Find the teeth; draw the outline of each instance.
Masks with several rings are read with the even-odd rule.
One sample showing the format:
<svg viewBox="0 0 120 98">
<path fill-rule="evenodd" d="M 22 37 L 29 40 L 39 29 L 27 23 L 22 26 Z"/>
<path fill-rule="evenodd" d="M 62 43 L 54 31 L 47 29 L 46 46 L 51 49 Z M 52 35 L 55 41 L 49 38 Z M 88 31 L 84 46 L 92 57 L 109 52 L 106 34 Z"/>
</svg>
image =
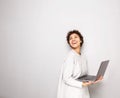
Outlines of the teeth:
<svg viewBox="0 0 120 98">
<path fill-rule="evenodd" d="M 72 44 L 76 44 L 76 42 L 75 42 Z"/>
<path fill-rule="evenodd" d="M 74 43 L 72 44 L 77 44 L 75 43 Z"/>
</svg>

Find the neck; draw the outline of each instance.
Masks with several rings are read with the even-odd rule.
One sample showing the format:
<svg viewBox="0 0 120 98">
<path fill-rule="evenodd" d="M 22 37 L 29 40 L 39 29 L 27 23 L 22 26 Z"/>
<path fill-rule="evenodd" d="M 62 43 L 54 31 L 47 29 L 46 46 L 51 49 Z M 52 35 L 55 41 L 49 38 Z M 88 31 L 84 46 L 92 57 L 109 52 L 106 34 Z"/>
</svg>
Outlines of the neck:
<svg viewBox="0 0 120 98">
<path fill-rule="evenodd" d="M 79 54 L 81 54 L 81 50 L 80 49 L 82 48 L 79 47 L 74 49 L 72 50 L 74 50 Z"/>
</svg>

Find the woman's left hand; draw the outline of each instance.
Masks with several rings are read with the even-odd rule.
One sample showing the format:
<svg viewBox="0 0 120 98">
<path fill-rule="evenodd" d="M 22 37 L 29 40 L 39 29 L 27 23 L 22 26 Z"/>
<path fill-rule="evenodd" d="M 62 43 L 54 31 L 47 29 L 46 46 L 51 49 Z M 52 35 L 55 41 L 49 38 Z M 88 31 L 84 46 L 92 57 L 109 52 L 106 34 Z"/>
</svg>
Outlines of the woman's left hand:
<svg viewBox="0 0 120 98">
<path fill-rule="evenodd" d="M 95 84 L 99 82 L 103 79 L 103 76 L 100 76 L 99 79 L 98 79 L 94 82 L 92 83 Z"/>
</svg>

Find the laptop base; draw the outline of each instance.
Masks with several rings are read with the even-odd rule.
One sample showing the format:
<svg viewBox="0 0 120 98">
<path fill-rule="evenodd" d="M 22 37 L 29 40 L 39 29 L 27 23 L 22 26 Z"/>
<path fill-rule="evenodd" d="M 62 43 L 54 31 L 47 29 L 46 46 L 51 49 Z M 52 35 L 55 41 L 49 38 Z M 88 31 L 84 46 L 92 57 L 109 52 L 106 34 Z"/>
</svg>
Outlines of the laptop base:
<svg viewBox="0 0 120 98">
<path fill-rule="evenodd" d="M 82 77 L 77 78 L 79 79 L 78 80 L 82 81 L 82 82 L 95 81 L 96 80 L 96 76 L 92 75 L 86 75 Z"/>
</svg>

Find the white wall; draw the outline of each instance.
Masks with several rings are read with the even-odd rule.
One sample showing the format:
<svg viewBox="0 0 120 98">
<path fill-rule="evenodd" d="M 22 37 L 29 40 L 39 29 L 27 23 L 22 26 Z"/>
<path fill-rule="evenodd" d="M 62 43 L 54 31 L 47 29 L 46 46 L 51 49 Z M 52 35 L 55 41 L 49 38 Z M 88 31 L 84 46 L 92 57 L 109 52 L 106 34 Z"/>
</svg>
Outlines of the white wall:
<svg viewBox="0 0 120 98">
<path fill-rule="evenodd" d="M 120 47 L 119 40 L 120 34 L 120 5 L 120 0 L 59 0 L 0 0 L 0 98 L 56 98 L 57 89 L 59 73 L 62 63 L 68 51 L 68 48 L 66 42 L 66 34 L 69 30 L 76 29 L 80 30 L 85 38 L 85 42 L 83 50 L 88 59 L 89 67 L 89 74 L 96 74 L 98 68 L 101 60 L 110 59 L 110 63 L 104 78 L 103 82 L 96 85 L 91 86 L 90 89 L 91 98 L 120 98 L 119 88 L 120 76 L 119 68 L 120 60 L 120 52 L 119 54 Z"/>
</svg>

